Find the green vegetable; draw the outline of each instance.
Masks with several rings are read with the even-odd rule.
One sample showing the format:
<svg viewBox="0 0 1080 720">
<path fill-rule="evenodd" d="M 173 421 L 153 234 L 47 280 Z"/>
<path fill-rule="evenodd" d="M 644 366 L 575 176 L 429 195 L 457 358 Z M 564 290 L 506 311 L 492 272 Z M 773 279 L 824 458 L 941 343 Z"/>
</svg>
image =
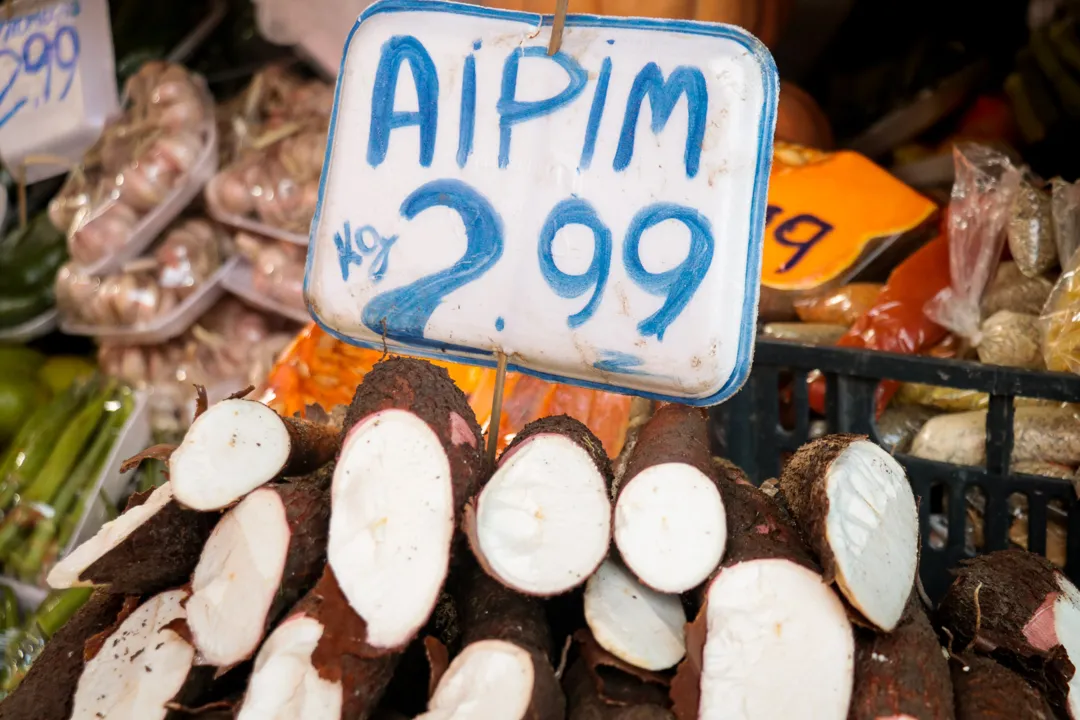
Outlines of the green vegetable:
<svg viewBox="0 0 1080 720">
<path fill-rule="evenodd" d="M 12 588 L 6 585 L 0 585 L 0 630 L 4 631 L 16 627 L 20 624 L 20 617 L 17 598 Z"/>
<path fill-rule="evenodd" d="M 20 431 L 21 440 L 13 442 L 0 466 L 0 510 L 8 509 L 15 497 L 25 485 L 37 476 L 52 452 L 69 419 L 82 406 L 86 399 L 96 388 L 96 381 L 73 385 L 68 391 L 54 399 L 43 413 L 35 413 L 26 424 L 24 437 Z"/>
<path fill-rule="evenodd" d="M 38 373 L 39 379 L 55 393 L 62 392 L 72 385 L 75 381 L 88 378 L 93 375 L 96 370 L 96 364 L 89 359 L 78 356 L 51 356 L 41 364 Z"/>
<path fill-rule="evenodd" d="M 36 409 L 47 403 L 48 391 L 33 379 L 25 376 L 0 378 L 0 443 L 6 443 L 16 435 Z"/>
<path fill-rule="evenodd" d="M 0 328 L 12 327 L 28 321 L 50 308 L 54 303 L 53 287 L 50 285 L 42 289 L 36 289 L 22 294 L 0 295 Z"/>
<path fill-rule="evenodd" d="M 0 270 L 0 283 L 6 292 L 31 292 L 52 285 L 55 281 L 58 270 L 66 262 L 68 255 L 65 247 L 48 247 L 26 258 L 20 265 L 8 265 Z"/>
<path fill-rule="evenodd" d="M 78 610 L 88 600 L 92 593 L 92 588 L 73 588 L 50 594 L 42 604 L 26 629 L 5 635 L 6 647 L 4 654 L 2 671 L 4 680 L 0 692 L 0 699 L 9 694 L 17 687 L 34 661 L 40 654 L 46 643 Z"/>
<path fill-rule="evenodd" d="M 34 616 L 33 621 L 44 633 L 47 638 L 51 638 L 78 610 L 91 596 L 93 589 L 87 586 L 52 592 L 41 604 Z"/>
<path fill-rule="evenodd" d="M 4 375 L 16 372 L 26 374 L 34 374 L 46 361 L 46 357 L 41 353 L 25 346 L 0 344 L 0 372 Z"/>
</svg>

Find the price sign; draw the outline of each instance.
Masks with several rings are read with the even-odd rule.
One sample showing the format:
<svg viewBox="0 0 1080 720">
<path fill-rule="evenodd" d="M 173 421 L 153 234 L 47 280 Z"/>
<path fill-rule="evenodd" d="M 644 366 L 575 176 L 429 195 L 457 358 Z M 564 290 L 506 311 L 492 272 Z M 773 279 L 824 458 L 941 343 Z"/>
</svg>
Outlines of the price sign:
<svg viewBox="0 0 1080 720">
<path fill-rule="evenodd" d="M 27 181 L 32 182 L 66 172 L 98 138 L 109 116 L 118 112 L 118 101 L 112 41 L 107 0 L 63 0 L 35 4 L 25 13 L 16 5 L 16 15 L 9 21 L 0 22 L 0 156 L 8 167 L 17 171 L 28 157 L 35 155 L 55 156 L 67 162 L 43 163 L 33 162 L 26 166 Z"/>
<path fill-rule="evenodd" d="M 770 185 L 761 282 L 769 288 L 786 291 L 804 291 L 842 280 L 856 272 L 889 244 L 923 224 L 938 209 L 935 204 L 862 155 L 848 151 L 828 153 L 791 146 L 778 147 Z"/>
<path fill-rule="evenodd" d="M 426 0 L 381 0 L 364 11 L 345 44 L 319 201 L 311 236 L 305 291 L 311 314 L 324 328 L 351 343 L 490 365 L 496 352 L 506 353 L 512 369 L 551 379 L 704 405 L 720 402 L 738 390 L 750 369 L 777 92 L 776 70 L 765 46 L 738 28 L 706 23 L 569 15 L 559 53 L 547 55 L 552 17 Z"/>
</svg>

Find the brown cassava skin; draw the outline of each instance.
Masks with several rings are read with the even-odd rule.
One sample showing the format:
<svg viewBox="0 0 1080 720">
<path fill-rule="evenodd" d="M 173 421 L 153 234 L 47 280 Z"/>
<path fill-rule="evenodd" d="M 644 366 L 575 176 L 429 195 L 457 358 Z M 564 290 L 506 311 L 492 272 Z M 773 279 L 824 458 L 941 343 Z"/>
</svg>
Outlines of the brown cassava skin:
<svg viewBox="0 0 1080 720">
<path fill-rule="evenodd" d="M 703 584 L 699 592 L 700 609 L 696 618 L 686 626 L 686 657 L 679 665 L 672 681 L 670 695 L 674 714 L 680 720 L 693 720 L 697 718 L 700 699 L 700 680 L 707 626 L 707 592 L 713 581 L 722 574 L 724 569 L 745 562 L 769 559 L 781 559 L 800 565 L 818 573 L 820 569 L 811 558 L 798 532 L 785 511 L 775 500 L 751 485 L 724 481 L 720 481 L 719 486 L 727 517 L 728 537 L 724 558 L 716 575 Z"/>
<path fill-rule="evenodd" d="M 918 599 L 914 598 L 909 603 L 904 616 L 891 635 L 864 630 L 856 631 L 855 679 L 848 720 L 875 720 L 906 715 L 919 720 L 955 720 L 953 690 L 949 674 L 949 665 L 934 631 Z"/>
<path fill-rule="evenodd" d="M 640 705 L 654 705 L 667 708 L 670 704 L 669 697 L 671 675 L 642 669 L 628 663 L 602 648 L 588 629 L 581 629 L 574 634 L 581 659 L 594 685 L 596 694 L 604 704 L 628 707 Z"/>
<path fill-rule="evenodd" d="M 367 720 L 375 710 L 392 677 L 399 658 L 397 653 L 368 658 L 371 653 L 366 641 L 366 623 L 354 612 L 343 594 L 328 564 L 315 586 L 293 609 L 287 616 L 304 615 L 322 623 L 324 631 L 312 655 L 312 662 L 322 679 L 342 683 L 343 699 L 341 720 Z"/>
<path fill-rule="evenodd" d="M 0 703 L 0 720 L 67 720 L 71 716 L 76 685 L 84 667 L 84 645 L 94 636 L 101 633 L 114 624 L 125 603 L 124 596 L 97 591 L 83 606 L 49 641 L 15 691 Z"/>
<path fill-rule="evenodd" d="M 1045 699 L 1019 675 L 989 659 L 972 655 L 964 659 L 963 663 L 954 660 L 951 664 L 957 720 L 1054 720 L 1055 716 Z"/>
<path fill-rule="evenodd" d="M 1061 645 L 1045 648 L 1034 647 L 1025 636 L 1025 627 L 1045 602 L 1061 593 L 1061 575 L 1045 558 L 1019 549 L 1010 549 L 991 553 L 963 561 L 954 581 L 939 606 L 937 619 L 954 637 L 954 648 L 969 648 L 990 655 L 1005 665 L 1028 676 L 1045 694 L 1050 703 L 1064 712 L 1066 706 L 1067 684 L 1076 670 Z"/>
<path fill-rule="evenodd" d="M 708 431 L 708 417 L 705 409 L 670 403 L 658 408 L 640 431 L 635 448 L 628 461 L 624 478 L 619 487 L 619 492 L 642 471 L 652 466 L 667 463 L 683 463 L 696 468 L 707 477 L 715 481 L 716 475 L 713 464 Z"/>
<path fill-rule="evenodd" d="M 325 566 L 330 514 L 330 501 L 328 491 L 314 484 L 301 481 L 270 486 L 281 498 L 286 514 L 286 520 L 292 534 L 290 540 L 282 577 L 278 590 L 267 616 L 267 626 L 272 624 L 310 590 L 321 575 Z"/>
<path fill-rule="evenodd" d="M 472 567 L 465 572 L 457 592 L 461 616 L 463 647 L 484 640 L 498 640 L 512 643 L 531 654 L 534 672 L 532 698 L 522 720 L 562 720 L 565 716 L 565 700 L 550 660 L 552 650 L 550 634 L 543 606 L 539 600 L 516 593 L 490 577 L 480 567 Z"/>
<path fill-rule="evenodd" d="M 673 720 L 673 714 L 663 706 L 648 704 L 618 706 L 606 704 L 599 695 L 596 686 L 584 661 L 580 660 L 572 664 L 564 676 L 562 682 L 567 699 L 569 720 Z"/>
<path fill-rule="evenodd" d="M 219 513 L 188 510 L 173 499 L 148 519 L 116 547 L 99 558 L 78 576 L 81 581 L 107 586 L 109 593 L 137 595 L 155 594 L 188 582 L 198 562 L 203 547 L 220 517 Z M 129 501 L 126 511 L 145 501 L 147 493 Z"/>
<path fill-rule="evenodd" d="M 501 455 L 497 465 L 500 466 L 528 441 L 540 435 L 555 434 L 565 437 L 580 447 L 588 454 L 603 478 L 609 493 L 612 485 L 613 477 L 610 461 L 605 452 L 601 441 L 581 422 L 567 415 L 561 415 L 538 419 L 526 425 Z M 492 577 L 499 577 L 482 552 L 477 532 L 477 507 L 480 499 L 478 494 L 464 509 L 462 527 L 473 554 L 485 572 Z M 582 584 L 587 580 L 587 576 L 582 579 Z"/>
<path fill-rule="evenodd" d="M 322 424 L 299 418 L 281 416 L 290 439 L 290 455 L 280 475 L 289 476 L 304 475 L 312 472 L 325 465 L 336 457 L 340 448 L 341 437 L 339 428 L 329 424 Z"/>
<path fill-rule="evenodd" d="M 832 584 L 836 578 L 836 562 L 832 551 L 828 544 L 826 529 L 826 518 L 829 506 L 825 480 L 830 464 L 853 442 L 869 439 L 864 435 L 841 434 L 822 437 L 805 444 L 794 454 L 782 472 L 780 479 L 780 491 L 798 527 L 809 545 L 810 549 L 821 565 L 825 582 Z"/>
<path fill-rule="evenodd" d="M 408 358 L 390 358 L 376 364 L 357 389 L 346 415 L 342 431 L 342 442 L 356 423 L 373 414 L 387 409 L 399 409 L 411 412 L 428 424 L 438 437 L 447 454 L 450 463 L 455 512 L 458 518 L 465 504 L 477 491 L 484 468 L 483 435 L 465 395 L 453 382 L 446 370 L 424 361 Z M 455 442 L 455 427 L 459 431 Z"/>
<path fill-rule="evenodd" d="M 653 401 L 638 397 L 634 397 L 631 402 L 629 423 L 626 430 L 624 444 L 619 454 L 612 463 L 614 478 L 612 489 L 613 495 L 617 493 L 628 468 L 629 461 L 636 447 L 642 429 L 652 417 L 656 406 Z"/>
</svg>

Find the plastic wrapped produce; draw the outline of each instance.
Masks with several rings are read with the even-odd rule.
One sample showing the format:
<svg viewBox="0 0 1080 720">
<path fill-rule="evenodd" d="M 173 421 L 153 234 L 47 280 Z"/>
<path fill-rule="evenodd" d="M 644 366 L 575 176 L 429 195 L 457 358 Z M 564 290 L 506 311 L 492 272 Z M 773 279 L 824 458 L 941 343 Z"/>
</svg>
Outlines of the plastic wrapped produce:
<svg viewBox="0 0 1080 720">
<path fill-rule="evenodd" d="M 1039 320 L 1038 316 L 1012 312 L 1008 310 L 1001 310 L 984 321 L 982 325 L 977 350 L 980 361 L 984 363 L 1031 369 L 1042 369 L 1044 365 L 1040 343 Z"/>
<path fill-rule="evenodd" d="M 73 264 L 64 265 L 58 274 L 56 287 L 57 305 L 66 323 L 96 327 L 130 327 L 144 325 L 171 312 L 200 286 L 209 281 L 222 264 L 225 251 L 226 236 L 221 228 L 203 219 L 193 218 L 179 222 L 167 233 L 151 256 L 128 263 L 121 272 L 100 276 L 89 275 Z"/>
<path fill-rule="evenodd" d="M 1065 372 L 1080 372 L 1080 278 L 1077 273 L 1080 268 L 1080 253 L 1076 253 L 1054 286 L 1040 317 L 1041 345 L 1046 366 L 1049 370 Z"/>
<path fill-rule="evenodd" d="M 1058 262 L 1053 226 L 1050 194 L 1039 187 L 1029 178 L 1024 178 L 1013 197 L 1007 224 L 1007 234 L 1010 251 L 1021 272 L 1028 277 L 1036 277 L 1056 266 Z"/>
<path fill-rule="evenodd" d="M 874 306 L 883 288 L 880 283 L 850 283 L 839 288 L 796 299 L 793 304 L 800 320 L 806 323 L 822 323 L 849 326 Z"/>
<path fill-rule="evenodd" d="M 1016 263 L 1011 261 L 1004 261 L 999 265 L 994 278 L 988 286 L 982 299 L 982 315 L 984 319 L 1002 310 L 1031 315 L 1039 315 L 1053 287 L 1053 283 L 1044 277 L 1038 276 L 1029 278 L 1022 273 Z"/>
<path fill-rule="evenodd" d="M 1017 407 L 1014 418 L 1014 442 L 1012 461 L 1018 463 L 1028 461 L 1050 462 L 1072 466 L 1080 464 L 1080 418 L 1073 407 Z M 927 459 L 964 465 L 980 466 L 985 464 L 986 412 L 982 410 L 938 416 L 928 421 L 912 442 L 911 455 Z"/>
<path fill-rule="evenodd" d="M 1066 182 L 1060 178 L 1055 178 L 1051 183 L 1051 211 L 1057 251 L 1060 267 L 1067 267 L 1080 244 L 1080 184 Z"/>
<path fill-rule="evenodd" d="M 924 424 L 939 413 L 933 409 L 916 405 L 895 405 L 886 409 L 877 420 L 877 428 L 881 443 L 890 453 L 904 453 L 908 451 L 912 441 Z"/>
<path fill-rule="evenodd" d="M 303 247 L 281 241 L 264 239 L 242 232 L 237 234 L 235 240 L 238 253 L 247 259 L 252 267 L 252 288 L 261 295 L 288 306 L 306 310 L 303 292 L 306 252 Z"/>
<path fill-rule="evenodd" d="M 304 245 L 315 208 L 333 98 L 332 88 L 318 81 L 301 81 L 275 67 L 256 76 L 245 98 L 245 113 L 235 121 L 236 160 L 214 177 L 206 188 L 206 198 L 212 214 L 223 222 L 266 235 Z"/>
<path fill-rule="evenodd" d="M 49 218 L 58 229 L 67 233 L 70 253 L 75 262 L 101 271 L 110 257 L 121 255 L 121 263 L 143 249 L 131 247 L 150 240 L 188 203 L 212 171 L 216 162 L 216 134 L 214 129 L 212 101 L 202 81 L 179 65 L 154 61 L 146 63 L 127 83 L 125 93 L 128 101 L 123 116 L 107 126 L 97 144 L 88 152 L 49 206 Z"/>
<path fill-rule="evenodd" d="M 765 325 L 762 332 L 763 336 L 769 338 L 812 345 L 832 345 L 846 333 L 847 327 L 843 325 L 804 322 L 802 323 L 770 323 Z"/>
</svg>

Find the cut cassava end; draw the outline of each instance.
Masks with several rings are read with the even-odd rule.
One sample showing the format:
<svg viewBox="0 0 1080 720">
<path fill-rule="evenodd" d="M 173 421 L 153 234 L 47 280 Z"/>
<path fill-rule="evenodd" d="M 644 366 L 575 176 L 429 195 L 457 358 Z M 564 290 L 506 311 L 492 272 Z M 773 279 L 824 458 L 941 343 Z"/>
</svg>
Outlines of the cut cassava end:
<svg viewBox="0 0 1080 720">
<path fill-rule="evenodd" d="M 16 689 L 0 703 L 0 720 L 70 720 L 76 686 L 84 667 L 84 647 L 93 636 L 103 632 L 115 623 L 125 603 L 124 596 L 97 591 L 49 641 Z"/>
<path fill-rule="evenodd" d="M 1020 676 L 988 658 L 971 656 L 960 662 L 953 661 L 951 678 L 954 688 L 956 720 L 1053 720 L 1055 716 L 1052 710 L 1040 693 Z"/>
<path fill-rule="evenodd" d="M 137 595 L 152 594 L 187 583 L 198 561 L 201 550 L 219 517 L 218 513 L 203 513 L 183 508 L 173 497 L 171 483 L 167 482 L 154 490 L 141 504 L 129 503 L 128 509 L 117 518 L 103 525 L 99 531 L 55 565 L 47 579 L 49 586 L 60 589 L 83 585 L 108 585 L 110 592 Z"/>
<path fill-rule="evenodd" d="M 364 623 L 350 607 L 331 570 L 326 567 L 320 580 L 268 637 L 259 651 L 237 720 L 366 720 L 374 713 L 396 667 L 397 655 L 368 657 Z"/>
<path fill-rule="evenodd" d="M 673 720 L 674 716 L 671 711 L 660 705 L 650 704 L 624 705 L 610 705 L 603 701 L 584 661 L 579 660 L 572 664 L 563 677 L 562 684 L 567 698 L 568 710 L 568 720 Z"/>
<path fill-rule="evenodd" d="M 873 625 L 890 632 L 899 621 L 912 590 L 918 561 L 918 519 L 916 502 L 902 466 L 886 451 L 860 435 L 833 435 L 817 439 L 801 447 L 786 466 L 780 480 L 781 491 L 797 523 L 823 567 L 825 579 L 835 582 L 852 606 Z"/>
<path fill-rule="evenodd" d="M 953 720 L 953 690 L 949 675 L 949 662 L 917 597 L 910 602 L 903 618 L 892 633 L 884 634 L 863 630 L 856 631 L 855 681 L 849 720 L 895 720 L 903 717 L 918 720 Z"/>
<path fill-rule="evenodd" d="M 723 556 L 727 534 L 725 511 L 717 486 L 709 446 L 707 416 L 704 410 L 670 403 L 658 409 L 641 431 L 616 499 L 614 537 L 622 558 L 631 571 L 645 584 L 661 592 L 681 593 L 700 585 L 715 569 Z"/>
<path fill-rule="evenodd" d="M 444 370 L 419 360 L 395 359 L 378 363 L 358 389 L 346 417 L 344 439 L 333 477 L 328 560 L 351 606 L 367 624 L 367 643 L 374 649 L 389 652 L 404 648 L 428 619 L 435 606 L 448 571 L 451 550 L 462 508 L 477 488 L 483 462 L 480 430 L 466 399 Z"/>
<path fill-rule="evenodd" d="M 470 568 L 457 589 L 462 615 L 464 649 L 454 659 L 436 687 L 426 713 L 420 717 L 430 720 L 486 720 L 490 718 L 521 718 L 531 720 L 557 720 L 565 717 L 565 702 L 550 661 L 550 638 L 542 605 L 534 598 L 518 595 L 475 567 Z"/>
<path fill-rule="evenodd" d="M 1029 674 L 1042 688 L 1049 701 L 1073 718 L 1080 718 L 1080 675 L 1074 671 L 1080 660 L 1080 591 L 1044 558 L 1025 551 L 1012 549 L 994 552 L 964 562 L 939 607 L 939 619 L 954 635 L 958 648 L 970 647 L 993 656 L 1017 670 Z"/>
<path fill-rule="evenodd" d="M 74 698 L 72 720 L 161 720 L 169 713 L 165 705 L 181 694 L 193 674 L 192 665 L 196 652 L 186 639 L 168 626 L 185 617 L 183 602 L 187 595 L 185 590 L 173 590 L 156 595 L 142 604 L 116 627 L 93 658 L 89 659 L 79 679 Z"/>
<path fill-rule="evenodd" d="M 261 488 L 251 493 L 224 515 L 206 543 L 191 582 L 192 595 L 187 602 L 188 622 L 196 645 L 205 663 L 221 667 L 230 667 L 254 655 L 269 624 L 290 607 L 314 584 L 323 568 L 329 521 L 329 502 L 327 493 L 311 484 L 296 482 Z"/>
<path fill-rule="evenodd" d="M 617 560 L 607 559 L 587 582 L 584 597 L 584 611 L 587 624 L 601 647 L 629 664 L 648 670 L 662 670 L 676 665 L 685 655 L 685 632 L 686 614 L 679 596 L 662 594 L 644 586 Z"/>
<path fill-rule="evenodd" d="M 673 710 L 681 720 L 699 717 L 763 718 L 782 717 L 846 718 L 851 695 L 854 665 L 854 637 L 845 606 L 820 575 L 801 543 L 798 533 L 774 500 L 752 486 L 721 482 L 730 531 L 727 553 L 720 570 L 703 593 L 702 607 L 696 620 L 687 629 L 687 654 L 672 683 Z M 800 678 L 792 685 L 788 678 Z"/>
<path fill-rule="evenodd" d="M 223 509 L 269 481 L 282 476 L 299 476 L 313 471 L 333 459 L 339 448 L 339 431 L 336 427 L 280 415 L 266 405 L 252 400 L 230 399 L 212 405 L 194 421 L 178 448 L 172 454 L 168 464 L 176 499 L 188 508 L 206 511 Z"/>
<path fill-rule="evenodd" d="M 610 463 L 598 438 L 583 424 L 565 415 L 540 419 L 527 425 L 502 455 L 498 467 L 477 498 L 474 510 L 466 513 L 466 530 L 474 552 L 487 571 L 518 592 L 544 596 L 560 594 L 583 583 L 608 553 L 611 538 Z"/>
</svg>

